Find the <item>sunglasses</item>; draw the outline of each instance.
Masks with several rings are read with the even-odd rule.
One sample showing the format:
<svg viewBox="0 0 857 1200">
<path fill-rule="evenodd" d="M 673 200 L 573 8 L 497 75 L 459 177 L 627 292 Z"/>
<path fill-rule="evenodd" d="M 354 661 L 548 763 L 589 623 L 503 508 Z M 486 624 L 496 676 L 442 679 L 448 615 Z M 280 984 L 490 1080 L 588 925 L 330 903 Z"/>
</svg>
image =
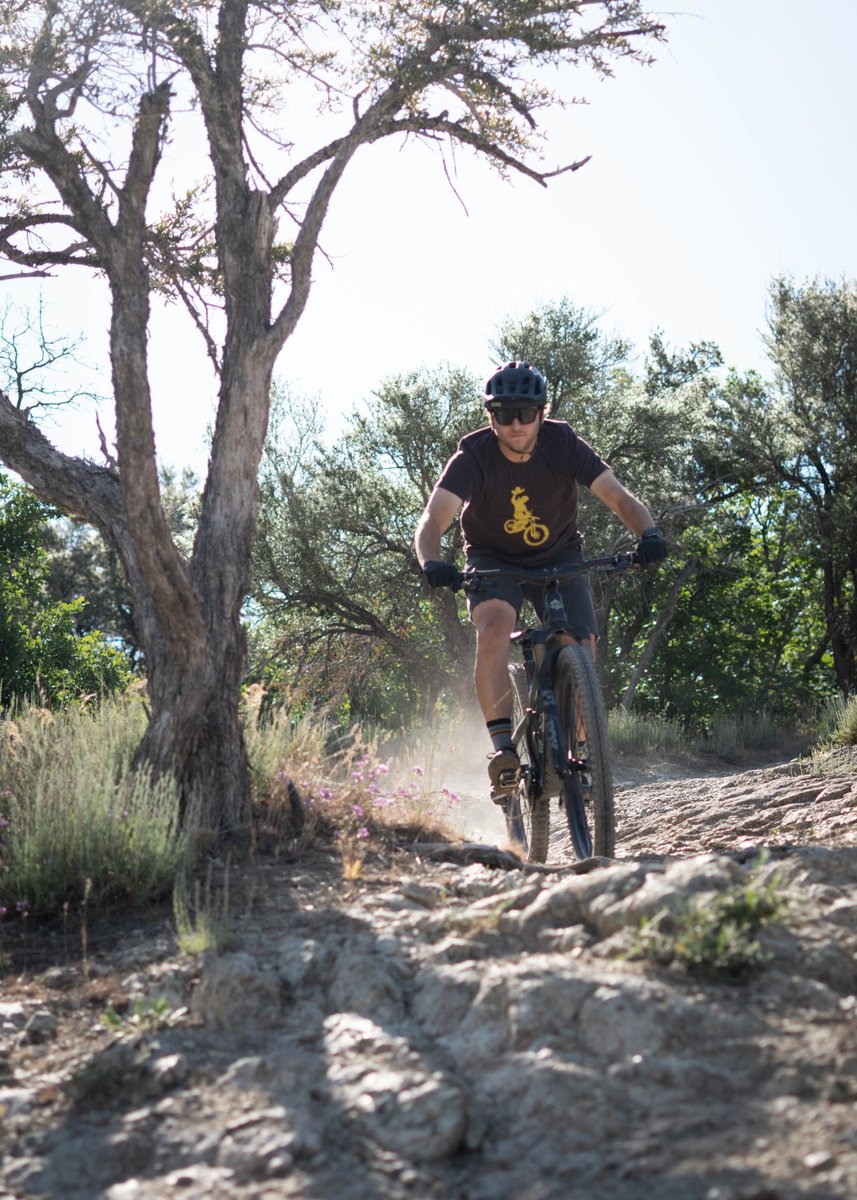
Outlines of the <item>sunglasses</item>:
<svg viewBox="0 0 857 1200">
<path fill-rule="evenodd" d="M 516 418 L 523 425 L 531 424 L 536 420 L 540 410 L 538 406 L 528 406 L 520 408 L 514 408 L 500 407 L 489 410 L 497 423 L 502 426 L 510 426 Z"/>
</svg>

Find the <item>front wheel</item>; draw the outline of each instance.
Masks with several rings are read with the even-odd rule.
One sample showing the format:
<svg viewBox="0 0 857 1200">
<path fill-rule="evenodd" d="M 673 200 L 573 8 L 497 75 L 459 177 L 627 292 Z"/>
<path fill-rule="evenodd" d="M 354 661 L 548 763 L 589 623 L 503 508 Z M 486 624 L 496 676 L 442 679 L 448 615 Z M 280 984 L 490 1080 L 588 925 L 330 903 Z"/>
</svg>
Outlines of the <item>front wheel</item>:
<svg viewBox="0 0 857 1200">
<path fill-rule="evenodd" d="M 580 859 L 596 856 L 613 857 L 615 841 L 615 824 L 612 774 L 609 754 L 607 720 L 595 665 L 588 648 L 578 644 L 563 646 L 557 658 L 555 673 L 555 686 L 564 760 L 569 768 L 564 778 L 561 798 L 576 856 Z"/>
<path fill-rule="evenodd" d="M 543 794 L 538 774 L 539 764 L 531 750 L 532 733 L 529 721 L 526 717 L 528 701 L 526 674 L 523 664 L 514 664 L 510 672 L 513 684 L 513 736 L 521 762 L 521 775 L 516 793 L 507 798 L 505 812 L 507 833 L 511 841 L 519 847 L 526 861 L 544 863 L 547 857 L 550 828 L 549 798 Z"/>
</svg>

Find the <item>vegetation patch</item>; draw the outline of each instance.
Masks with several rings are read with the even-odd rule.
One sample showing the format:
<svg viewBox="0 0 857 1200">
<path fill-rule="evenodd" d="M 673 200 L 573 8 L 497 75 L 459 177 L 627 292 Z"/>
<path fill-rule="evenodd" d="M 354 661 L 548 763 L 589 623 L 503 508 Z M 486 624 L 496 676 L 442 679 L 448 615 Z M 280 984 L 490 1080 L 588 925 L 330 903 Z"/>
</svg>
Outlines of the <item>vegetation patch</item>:
<svg viewBox="0 0 857 1200">
<path fill-rule="evenodd" d="M 192 802 L 180 828 L 178 788 L 169 780 L 153 781 L 145 771 L 130 771 L 134 750 L 145 728 L 146 714 L 140 695 L 131 693 L 96 704 L 73 705 L 59 712 L 24 704 L 0 726 L 0 920 L 79 914 L 85 926 L 87 913 L 107 904 L 144 905 L 172 891 L 178 941 L 185 952 L 221 951 L 233 942 L 229 908 L 228 878 L 214 887 L 210 872 L 198 874 L 197 805 Z M 433 788 L 430 755 L 425 768 L 403 754 L 396 769 L 355 733 L 331 753 L 331 726 L 306 714 L 295 719 L 284 707 L 264 712 L 261 688 L 247 694 L 245 728 L 254 788 L 256 838 L 278 851 L 318 838 L 335 845 L 341 853 L 344 877 L 353 882 L 368 851 L 394 841 L 450 837 L 448 816 L 458 797 L 447 789 Z"/>
<path fill-rule="evenodd" d="M 161 997 L 150 1000 L 136 1000 L 129 1014 L 121 1014 L 112 1007 L 108 1007 L 102 1016 L 101 1021 L 115 1038 L 138 1038 L 156 1033 L 161 1030 L 171 1028 L 182 1021 L 187 1016 L 188 1010 L 184 1007 L 172 1008 L 167 1000 Z"/>
<path fill-rule="evenodd" d="M 213 882 L 213 867 L 209 862 L 204 882 L 199 875 L 191 879 L 189 871 L 183 870 L 178 873 L 173 893 L 173 908 L 176 924 L 176 935 L 178 947 L 183 953 L 200 955 L 206 952 L 221 953 L 235 946 L 238 941 L 230 912 L 229 865 L 224 871 L 222 884 L 218 889 Z"/>
<path fill-rule="evenodd" d="M 740 981 L 766 961 L 766 955 L 758 939 L 759 932 L 766 925 L 781 918 L 787 904 L 775 877 L 763 883 L 753 880 L 692 904 L 676 915 L 663 910 L 651 918 L 644 918 L 632 942 L 631 956 L 651 960 L 659 964 L 684 970 L 691 973 L 731 982 Z"/>
<path fill-rule="evenodd" d="M 357 727 L 344 738 L 335 739 L 332 724 L 308 713 L 295 718 L 283 707 L 266 710 L 262 688 L 248 690 L 246 723 L 248 752 L 253 776 L 257 841 L 272 842 L 276 851 L 301 838 L 305 843 L 318 839 L 334 842 L 342 857 L 344 878 L 351 883 L 359 877 L 363 860 L 371 848 L 394 841 L 442 840 L 454 836 L 449 817 L 460 799 L 454 791 L 434 784 L 435 745 L 426 745 L 419 761 L 403 746 L 393 762 L 382 756 L 375 741 L 365 739 Z"/>
<path fill-rule="evenodd" d="M 749 751 L 765 751 L 775 755 L 795 748 L 796 735 L 788 723 L 764 710 L 753 713 L 714 715 L 692 727 L 675 718 L 664 717 L 648 712 L 629 711 L 619 706 L 609 714 L 610 745 L 618 756 L 659 756 L 677 761 L 696 762 L 702 756 L 716 755 L 727 760 L 739 759 Z"/>
<path fill-rule="evenodd" d="M 189 851 L 188 835 L 178 828 L 178 792 L 171 780 L 153 781 L 145 771 L 130 773 L 131 758 L 146 719 L 141 703 L 128 697 L 96 706 L 73 706 L 57 714 L 29 706 L 2 724 L 0 750 L 0 908 L 36 917 L 113 902 L 144 904 L 168 892 Z"/>
<path fill-rule="evenodd" d="M 831 726 L 828 741 L 829 745 L 834 748 L 844 748 L 857 746 L 857 695 L 853 695 L 846 699 L 838 698 L 838 702 L 833 706 Z"/>
</svg>

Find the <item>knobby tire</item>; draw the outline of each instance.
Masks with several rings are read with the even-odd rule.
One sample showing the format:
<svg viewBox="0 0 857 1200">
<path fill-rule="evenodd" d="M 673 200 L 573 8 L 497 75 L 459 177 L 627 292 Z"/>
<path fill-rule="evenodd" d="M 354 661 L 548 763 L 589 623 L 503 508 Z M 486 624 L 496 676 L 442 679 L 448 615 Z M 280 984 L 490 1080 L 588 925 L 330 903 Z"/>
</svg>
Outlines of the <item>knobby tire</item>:
<svg viewBox="0 0 857 1200">
<path fill-rule="evenodd" d="M 584 741 L 587 747 L 586 772 L 577 769 L 569 773 L 563 783 L 562 801 L 575 853 L 578 859 L 596 856 L 613 857 L 615 842 L 615 824 L 612 775 L 609 753 L 607 720 L 595 665 L 588 648 L 579 644 L 564 646 L 558 655 L 555 672 L 555 686 L 564 755 L 571 762 L 577 743 Z M 591 796 L 584 784 L 586 774 L 591 778 Z"/>
<path fill-rule="evenodd" d="M 550 828 L 550 811 L 549 798 L 545 795 L 533 796 L 533 767 L 526 737 L 526 728 L 523 723 L 528 701 L 526 674 L 523 664 L 515 664 L 511 671 L 513 686 L 513 730 L 521 732 L 515 745 L 522 764 L 521 777 L 516 793 L 508 798 L 505 815 L 508 836 L 523 852 L 526 862 L 545 863 L 548 851 Z"/>
</svg>

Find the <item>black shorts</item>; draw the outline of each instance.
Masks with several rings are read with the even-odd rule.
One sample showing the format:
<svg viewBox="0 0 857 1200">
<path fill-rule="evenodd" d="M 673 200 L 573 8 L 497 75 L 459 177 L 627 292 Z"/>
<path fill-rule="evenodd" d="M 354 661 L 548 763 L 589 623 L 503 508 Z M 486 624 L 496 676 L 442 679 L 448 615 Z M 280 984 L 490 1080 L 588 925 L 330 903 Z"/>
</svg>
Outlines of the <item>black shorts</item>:
<svg viewBox="0 0 857 1200">
<path fill-rule="evenodd" d="M 512 578 L 502 576 L 495 579 L 486 580 L 478 592 L 465 594 L 468 612 L 472 616 L 474 608 L 480 603 L 488 599 L 502 599 L 512 605 L 518 618 L 525 598 L 531 603 L 540 621 L 544 619 L 544 590 L 541 585 L 518 581 Z M 568 623 L 579 638 L 591 635 L 597 636 L 598 628 L 589 577 L 583 573 L 565 582 L 560 587 L 565 606 Z M 470 570 L 509 569 L 511 565 L 485 555 L 475 555 L 466 561 L 466 568 Z M 549 566 L 555 567 L 570 566 L 583 560 L 582 551 L 566 552 Z"/>
</svg>

